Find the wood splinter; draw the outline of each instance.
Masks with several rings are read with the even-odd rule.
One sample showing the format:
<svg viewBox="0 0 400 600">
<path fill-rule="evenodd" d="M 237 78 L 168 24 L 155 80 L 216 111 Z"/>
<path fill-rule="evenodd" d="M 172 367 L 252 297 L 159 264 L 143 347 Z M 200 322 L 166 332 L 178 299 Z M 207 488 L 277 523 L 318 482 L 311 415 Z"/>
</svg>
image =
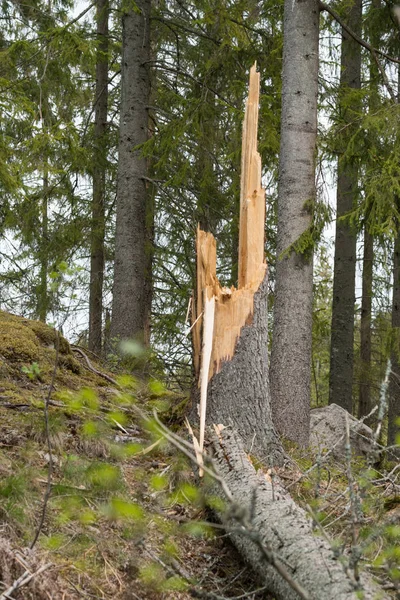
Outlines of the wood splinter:
<svg viewBox="0 0 400 600">
<path fill-rule="evenodd" d="M 215 374 L 219 373 L 225 363 L 231 360 L 243 327 L 252 323 L 254 296 L 265 278 L 267 268 L 264 251 L 265 197 L 265 191 L 261 185 L 261 159 L 257 149 L 258 117 L 260 77 L 255 63 L 250 71 L 249 93 L 247 99 L 243 126 L 241 172 L 239 240 L 238 288 L 221 287 L 216 274 L 216 241 L 211 233 L 203 231 L 198 227 L 196 243 L 197 259 L 197 290 L 192 306 L 192 330 L 194 353 L 194 364 L 200 392 L 199 414 L 200 418 L 200 430 L 199 447 L 202 452 L 204 441 L 205 415 L 208 383 Z"/>
</svg>

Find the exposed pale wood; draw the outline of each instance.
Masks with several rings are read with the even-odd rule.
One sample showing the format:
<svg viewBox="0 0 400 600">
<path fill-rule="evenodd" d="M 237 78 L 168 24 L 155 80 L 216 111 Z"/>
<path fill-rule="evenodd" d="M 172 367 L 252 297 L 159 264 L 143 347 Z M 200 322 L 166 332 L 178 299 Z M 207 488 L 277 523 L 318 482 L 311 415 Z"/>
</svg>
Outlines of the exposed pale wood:
<svg viewBox="0 0 400 600">
<path fill-rule="evenodd" d="M 252 322 L 253 310 L 253 297 L 265 277 L 266 267 L 264 255 L 265 191 L 261 186 L 261 160 L 257 148 L 259 89 L 259 75 L 254 64 L 250 72 L 249 94 L 246 106 L 243 128 L 240 220 L 239 243 L 239 289 L 222 287 L 216 277 L 216 243 L 213 235 L 198 228 L 196 244 L 197 258 L 197 293 L 193 302 L 192 325 L 194 360 L 195 369 L 200 387 L 201 354 L 204 319 L 204 298 L 210 299 L 215 296 L 215 313 L 211 359 L 208 371 L 208 379 L 220 371 L 222 364 L 232 358 L 242 328 Z"/>
<path fill-rule="evenodd" d="M 239 227 L 239 289 L 249 285 L 258 287 L 263 279 L 265 272 L 263 268 L 264 258 L 265 195 L 265 191 L 261 186 L 261 158 L 257 150 L 258 117 L 260 76 L 256 71 L 255 63 L 250 72 L 249 96 L 247 101 L 243 126 L 241 172 L 240 222 Z"/>
<path fill-rule="evenodd" d="M 196 296 L 193 300 L 192 307 L 192 334 L 195 372 L 198 378 L 200 373 L 201 337 L 203 318 L 203 301 L 204 291 L 207 287 L 209 299 L 213 296 L 213 290 L 219 285 L 216 275 L 216 243 L 212 234 L 202 231 L 198 226 L 196 240 L 197 274 Z"/>
<path fill-rule="evenodd" d="M 188 420 L 186 416 L 185 419 L 185 424 L 192 439 L 196 458 L 199 468 L 199 475 L 201 476 L 203 475 L 203 471 L 202 467 L 204 463 L 203 462 L 203 455 L 201 450 L 200 449 L 199 441 L 198 441 Z"/>
<path fill-rule="evenodd" d="M 200 405 L 199 409 L 200 423 L 200 429 L 199 442 L 200 452 L 203 452 L 204 445 L 207 394 L 208 380 L 208 373 L 209 375 L 213 343 L 213 339 L 215 316 L 215 295 L 208 299 L 207 294 L 207 286 L 204 291 L 204 304 L 203 327 L 202 365 L 201 367 L 200 382 Z"/>
</svg>

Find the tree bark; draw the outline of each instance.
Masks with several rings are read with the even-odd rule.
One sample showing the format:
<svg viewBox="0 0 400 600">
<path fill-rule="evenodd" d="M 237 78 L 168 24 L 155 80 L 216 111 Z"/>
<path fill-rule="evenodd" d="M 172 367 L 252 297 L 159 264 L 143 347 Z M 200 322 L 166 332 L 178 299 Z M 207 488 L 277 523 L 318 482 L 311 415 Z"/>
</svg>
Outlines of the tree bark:
<svg viewBox="0 0 400 600">
<path fill-rule="evenodd" d="M 268 275 L 266 274 L 264 280 L 254 296 L 254 307 L 251 322 L 242 329 L 232 358 L 224 363 L 220 371 L 209 380 L 207 406 L 207 424 L 220 423 L 231 426 L 240 432 L 247 451 L 261 457 L 268 455 L 275 465 L 281 464 L 284 455 L 277 433 L 273 424 L 269 387 L 268 364 Z"/>
<path fill-rule="evenodd" d="M 147 227 L 146 220 L 148 200 L 147 178 L 147 161 L 138 145 L 142 144 L 148 140 L 148 110 L 150 94 L 150 74 L 149 70 L 150 50 L 150 0 L 139 0 L 134 7 L 125 7 L 122 19 L 123 33 L 123 41 L 121 79 L 121 100 L 119 154 L 117 183 L 116 230 L 113 307 L 111 329 L 111 341 L 135 337 L 144 342 L 149 299 L 147 279 L 151 274 L 147 272 L 148 263 L 146 243 L 147 235 Z"/>
<path fill-rule="evenodd" d="M 371 412 L 371 362 L 372 340 L 371 324 L 372 318 L 372 290 L 373 280 L 374 242 L 373 237 L 369 231 L 368 215 L 367 213 L 364 228 L 364 250 L 363 261 L 362 290 L 360 355 L 361 367 L 360 374 L 358 415 L 360 419 Z M 372 115 L 378 110 L 380 102 L 379 87 L 381 76 L 375 57 L 371 55 L 369 61 L 369 88 L 370 92 L 369 99 L 369 111 Z M 378 47 L 380 42 L 380 36 L 376 28 L 375 17 L 381 6 L 381 0 L 372 0 L 373 11 L 366 26 L 370 42 L 373 47 Z M 373 155 L 378 150 L 372 141 L 372 149 L 368 149 L 368 155 Z"/>
<path fill-rule="evenodd" d="M 361 365 L 360 374 L 358 415 L 359 419 L 369 414 L 371 408 L 371 383 L 370 379 L 371 361 L 371 321 L 372 299 L 373 255 L 373 236 L 368 232 L 367 223 L 364 228 L 364 249 L 363 258 L 362 291 L 361 322 L 360 327 L 361 331 L 360 354 Z"/>
<path fill-rule="evenodd" d="M 390 377 L 389 392 L 388 431 L 388 445 L 395 445 L 396 439 L 400 432 L 400 425 L 397 421 L 400 417 L 400 231 L 398 233 L 395 241 L 393 263 L 393 283 L 392 306 L 392 315 L 393 341 L 391 356 L 391 360 L 392 364 L 391 368 L 392 372 Z"/>
<path fill-rule="evenodd" d="M 96 71 L 94 145 L 93 162 L 93 189 L 91 235 L 90 293 L 89 302 L 89 337 L 88 344 L 90 350 L 98 354 L 102 352 L 103 285 L 104 271 L 105 203 L 107 149 L 106 137 L 107 131 L 108 89 L 108 29 L 109 7 L 108 0 L 97 0 L 96 18 L 97 22 L 97 52 Z"/>
<path fill-rule="evenodd" d="M 269 474 L 261 470 L 256 471 L 245 452 L 241 441 L 236 432 L 227 427 L 213 437 L 212 447 L 214 451 L 213 462 L 219 474 L 225 482 L 233 498 L 233 503 L 225 514 L 220 514 L 222 522 L 226 524 L 227 530 L 237 530 L 229 535 L 241 554 L 258 574 L 276 600 L 298 600 L 299 596 L 274 568 L 268 564 L 262 555 L 258 546 L 244 533 L 239 533 L 240 523 L 243 516 L 249 521 L 263 543 L 285 568 L 291 578 L 305 590 L 311 600 L 355 600 L 361 597 L 365 600 L 371 600 L 378 597 L 384 599 L 389 597 L 373 583 L 372 579 L 361 574 L 361 587 L 363 594 L 357 592 L 350 572 L 346 573 L 340 560 L 326 540 L 314 534 L 312 520 L 291 498 L 276 475 L 272 479 Z M 211 492 L 226 500 L 221 488 L 214 485 Z M 231 514 L 239 515 L 236 520 L 232 519 Z M 269 460 L 269 466 L 273 468 L 273 463 Z"/>
<path fill-rule="evenodd" d="M 354 209 L 357 197 L 358 169 L 356 162 L 339 156 L 338 167 L 337 198 L 337 210 L 335 248 L 331 338 L 329 403 L 336 403 L 352 413 L 353 364 L 355 284 L 356 254 L 357 233 L 354 226 L 345 218 Z M 348 95 L 361 88 L 361 46 L 342 28 L 342 45 L 340 91 L 341 101 L 340 108 L 347 133 L 343 137 L 343 153 L 354 130 L 353 121 L 359 110 L 359 99 Z M 348 10 L 347 23 L 354 32 L 361 36 L 362 8 L 362 0 L 355 0 Z"/>
<path fill-rule="evenodd" d="M 307 233 L 312 223 L 312 205 L 315 199 L 315 162 L 317 122 L 319 7 L 317 0 L 285 0 L 284 19 L 284 36 L 281 144 L 279 173 L 277 251 L 273 336 L 270 375 L 273 419 L 279 433 L 303 446 L 308 445 L 309 427 L 312 327 L 313 265 L 312 256 L 312 241 Z"/>
</svg>

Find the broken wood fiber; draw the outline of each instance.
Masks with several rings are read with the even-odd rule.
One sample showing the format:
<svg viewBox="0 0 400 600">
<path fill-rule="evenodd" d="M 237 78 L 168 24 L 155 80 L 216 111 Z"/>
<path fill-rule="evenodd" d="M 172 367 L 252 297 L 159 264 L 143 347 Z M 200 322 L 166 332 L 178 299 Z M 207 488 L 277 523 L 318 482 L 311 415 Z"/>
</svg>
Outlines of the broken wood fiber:
<svg viewBox="0 0 400 600">
<path fill-rule="evenodd" d="M 216 242 L 213 235 L 198 228 L 196 242 L 197 264 L 197 290 L 193 305 L 192 321 L 193 331 L 194 364 L 199 386 L 204 385 L 205 375 L 200 372 L 206 368 L 208 381 L 215 374 L 219 372 L 224 362 L 229 361 L 233 356 L 242 328 L 252 322 L 254 296 L 264 279 L 267 267 L 264 256 L 265 191 L 261 185 L 261 159 L 257 148 L 259 92 L 260 77 L 255 64 L 250 71 L 249 93 L 246 105 L 243 126 L 241 174 L 239 237 L 238 289 L 220 286 L 216 273 Z M 206 365 L 204 359 L 204 317 L 206 300 L 210 301 L 215 298 L 211 355 Z"/>
</svg>

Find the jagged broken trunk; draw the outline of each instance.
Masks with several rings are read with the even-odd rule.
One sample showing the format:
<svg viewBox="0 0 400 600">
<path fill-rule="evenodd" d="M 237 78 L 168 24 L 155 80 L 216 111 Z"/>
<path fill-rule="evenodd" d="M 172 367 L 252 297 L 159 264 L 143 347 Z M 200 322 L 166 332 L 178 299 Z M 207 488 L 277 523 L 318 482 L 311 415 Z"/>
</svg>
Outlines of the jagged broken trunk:
<svg viewBox="0 0 400 600">
<path fill-rule="evenodd" d="M 216 275 L 216 243 L 213 234 L 197 229 L 197 292 L 193 301 L 192 328 L 195 370 L 197 374 L 200 424 L 200 447 L 203 447 L 205 423 L 232 426 L 240 433 L 247 450 L 261 456 L 268 455 L 278 463 L 282 455 L 280 443 L 272 423 L 268 376 L 267 267 L 264 256 L 265 192 L 261 185 L 261 160 L 257 148 L 257 135 L 259 92 L 259 76 L 254 65 L 250 74 L 250 85 L 243 129 L 239 245 L 239 266 L 238 289 L 221 287 Z"/>
</svg>

